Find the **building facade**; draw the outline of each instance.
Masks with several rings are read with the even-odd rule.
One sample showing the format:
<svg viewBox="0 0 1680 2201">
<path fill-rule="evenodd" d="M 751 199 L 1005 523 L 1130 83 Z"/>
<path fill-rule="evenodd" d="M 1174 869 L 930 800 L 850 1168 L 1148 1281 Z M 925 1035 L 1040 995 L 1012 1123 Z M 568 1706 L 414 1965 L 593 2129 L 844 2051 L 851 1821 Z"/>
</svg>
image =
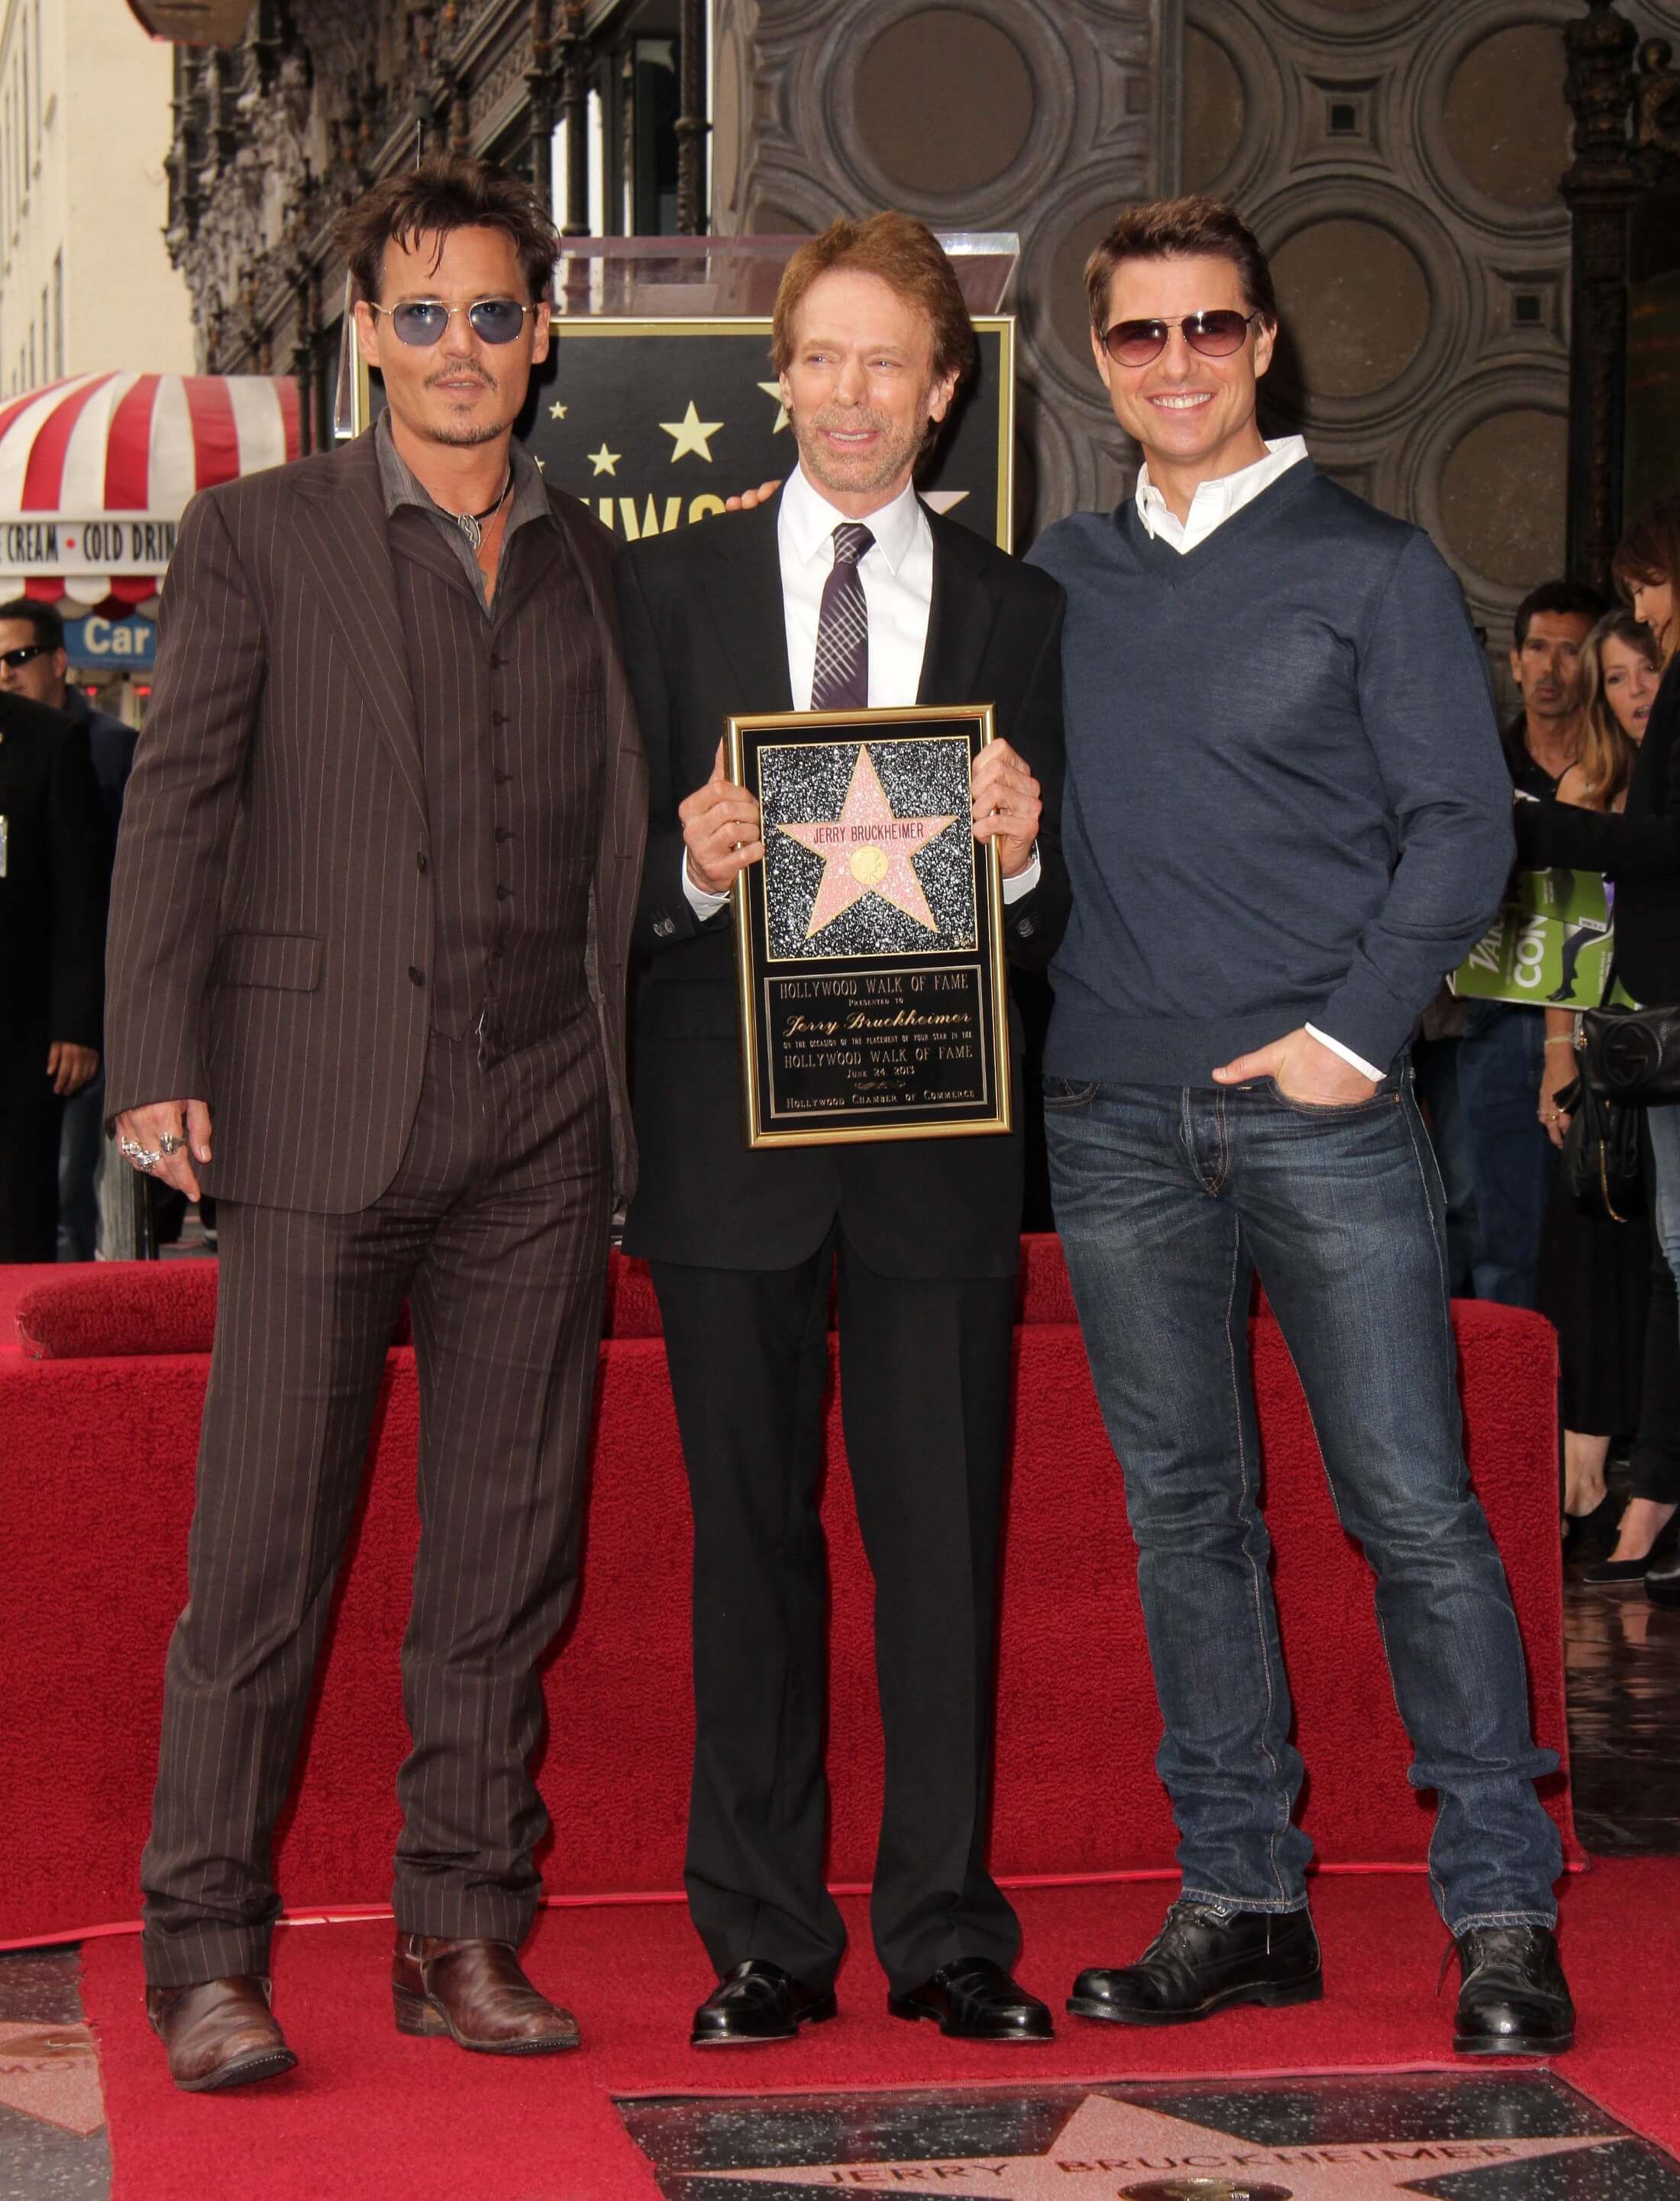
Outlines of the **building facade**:
<svg viewBox="0 0 1680 2201">
<path fill-rule="evenodd" d="M 703 190 L 696 185 L 704 140 L 703 0 L 365 0 L 349 11 L 337 0 L 254 0 L 242 37 L 230 46 L 178 48 L 169 173 L 168 245 L 190 287 L 202 362 L 212 372 L 297 373 L 308 393 L 311 438 L 326 436 L 344 308 L 344 269 L 331 253 L 330 229 L 339 209 L 377 178 L 433 149 L 469 150 L 528 175 L 573 233 L 697 229 L 703 220 Z"/>
<path fill-rule="evenodd" d="M 174 53 L 108 0 L 0 0 L 0 393 L 15 396 L 72 374 L 135 367 L 166 373 L 191 371 L 195 354 L 190 292 L 164 242 Z"/>
<path fill-rule="evenodd" d="M 897 204 L 941 227 L 1019 237 L 1017 543 L 1069 508 L 1118 502 L 1135 472 L 1091 365 L 1080 268 L 1119 204 L 1160 191 L 1207 188 L 1237 202 L 1274 255 L 1286 327 L 1266 408 L 1272 431 L 1303 429 L 1322 465 L 1380 506 L 1424 525 L 1453 562 L 1498 657 L 1520 596 L 1569 561 L 1573 264 L 1571 208 L 1559 186 L 1572 153 L 1566 79 L 1583 28 L 1613 14 L 1605 0 L 367 0 L 353 21 L 330 0 L 256 0 L 240 45 L 182 53 L 178 64 L 168 241 L 191 287 L 204 361 L 215 368 L 297 373 L 311 390 L 315 435 L 324 435 L 344 288 L 326 241 L 332 214 L 354 191 L 430 143 L 466 146 L 531 173 L 573 232 L 680 229 L 756 235 L 812 232 L 835 214 Z M 1642 34 L 1680 25 L 1680 0 L 1626 0 Z"/>
</svg>

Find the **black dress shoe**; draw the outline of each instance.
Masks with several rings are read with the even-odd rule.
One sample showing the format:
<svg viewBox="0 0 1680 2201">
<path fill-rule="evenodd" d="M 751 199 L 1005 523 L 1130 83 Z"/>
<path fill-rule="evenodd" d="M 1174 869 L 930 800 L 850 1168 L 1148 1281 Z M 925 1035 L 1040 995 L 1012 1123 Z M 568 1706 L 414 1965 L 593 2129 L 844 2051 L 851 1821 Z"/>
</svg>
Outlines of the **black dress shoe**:
<svg viewBox="0 0 1680 2201">
<path fill-rule="evenodd" d="M 1680 1607 L 1680 1560 L 1671 1558 L 1648 1564 L 1644 1577 L 1645 1594 L 1651 1602 L 1665 1607 Z"/>
<path fill-rule="evenodd" d="M 1542 2055 L 1563 2052 L 1572 2045 L 1575 2012 L 1552 1932 L 1542 1926 L 1524 1925 L 1471 1927 L 1455 1939 L 1462 1973 L 1453 2044 L 1456 2052 L 1469 2055 Z"/>
<path fill-rule="evenodd" d="M 1623 1503 L 1616 1494 L 1607 1492 L 1596 1505 L 1584 1515 L 1565 1514 L 1563 1520 L 1562 1547 L 1565 1558 L 1582 1563 L 1597 1563 L 1607 1559 L 1616 1539 Z"/>
<path fill-rule="evenodd" d="M 1634 1560 L 1617 1560 L 1607 1558 L 1587 1562 L 1581 1568 L 1577 1579 L 1584 1585 L 1600 1588 L 1637 1585 L 1642 1581 L 1653 1562 L 1652 1555 L 1648 1554 Z"/>
<path fill-rule="evenodd" d="M 1183 1898 L 1172 1905 L 1162 1930 L 1137 1964 L 1124 1968 L 1088 1969 L 1078 1975 L 1066 2008 L 1075 2015 L 1137 2025 L 1158 2026 L 1194 2022 L 1233 2004 L 1253 2003 L 1275 2007 L 1317 2000 L 1323 1995 L 1320 1949 L 1309 1914 L 1305 1909 L 1284 1914 L 1225 1910 Z"/>
<path fill-rule="evenodd" d="M 698 2047 L 763 2044 L 795 2039 L 802 2022 L 817 2022 L 836 2016 L 837 2005 L 832 1987 L 819 1989 L 803 1985 L 775 1963 L 764 1960 L 747 1959 L 725 1975 L 695 2014 L 690 2045 Z"/>
<path fill-rule="evenodd" d="M 912 2021 L 925 2018 L 937 2020 L 943 2035 L 968 2040 L 994 2042 L 1048 2042 L 1054 2039 L 1054 2023 L 1048 2006 L 1023 1990 L 999 1964 L 989 1958 L 960 1957 L 939 1968 L 925 1983 L 904 1994 L 889 1993 L 888 2008 L 893 2016 Z"/>
<path fill-rule="evenodd" d="M 1640 1584 L 1654 1567 L 1665 1567 L 1673 1559 L 1680 1545 L 1680 1515 L 1664 1525 L 1646 1555 L 1636 1559 L 1620 1560 L 1607 1558 L 1591 1561 L 1582 1566 L 1577 1579 L 1583 1584 L 1603 1588 Z"/>
</svg>

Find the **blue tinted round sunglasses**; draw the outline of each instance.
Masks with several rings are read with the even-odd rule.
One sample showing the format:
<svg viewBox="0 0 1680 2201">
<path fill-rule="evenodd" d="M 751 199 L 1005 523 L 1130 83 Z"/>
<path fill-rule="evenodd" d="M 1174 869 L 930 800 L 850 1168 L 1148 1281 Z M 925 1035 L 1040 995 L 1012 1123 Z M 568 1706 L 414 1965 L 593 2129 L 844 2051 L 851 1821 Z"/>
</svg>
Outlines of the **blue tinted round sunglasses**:
<svg viewBox="0 0 1680 2201">
<path fill-rule="evenodd" d="M 370 311 L 375 315 L 388 314 L 395 334 L 405 345 L 424 348 L 438 343 L 455 314 L 464 314 L 474 333 L 487 343 L 499 345 L 511 342 L 520 333 L 526 316 L 537 309 L 509 297 L 487 297 L 464 307 L 449 306 L 437 300 L 405 301 L 390 308 L 369 302 Z"/>
</svg>

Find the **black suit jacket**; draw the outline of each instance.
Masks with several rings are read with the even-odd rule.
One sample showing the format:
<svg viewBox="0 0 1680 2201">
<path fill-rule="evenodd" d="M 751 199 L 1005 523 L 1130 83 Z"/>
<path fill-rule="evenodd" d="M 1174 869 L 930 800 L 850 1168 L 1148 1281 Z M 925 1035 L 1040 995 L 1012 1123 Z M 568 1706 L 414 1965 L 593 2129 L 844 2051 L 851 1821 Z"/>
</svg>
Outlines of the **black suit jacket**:
<svg viewBox="0 0 1680 2201">
<path fill-rule="evenodd" d="M 744 1142 L 731 913 L 700 922 L 682 891 L 679 802 L 709 778 L 726 715 L 792 709 L 778 543 L 778 499 L 749 514 L 708 520 L 624 551 L 616 567 L 626 655 L 649 760 L 652 820 L 635 937 L 647 954 L 636 1005 L 634 1112 L 642 1174 L 624 1241 L 631 1253 L 689 1265 L 767 1270 L 791 1267 L 816 1250 L 837 1213 L 859 1254 L 879 1273 L 905 1277 L 1007 1276 L 1016 1267 L 1022 1194 L 1020 1106 L 1014 1134 L 750 1152 Z M 1005 910 L 1006 938 L 1012 963 L 1042 969 L 1060 940 L 1070 898 L 1058 831 L 1063 773 L 1060 587 L 933 512 L 934 582 L 919 702 L 995 704 L 996 731 L 1025 757 L 1042 784 L 1041 883 Z"/>
<path fill-rule="evenodd" d="M 1617 975 L 1636 1000 L 1653 1006 L 1680 1003 L 1680 772 L 1675 769 L 1674 753 L 1680 733 L 1680 657 L 1671 664 L 1652 709 L 1622 814 L 1597 813 L 1560 803 L 1518 802 L 1515 819 L 1519 863 L 1528 867 L 1565 865 L 1601 872 L 1614 880 Z"/>
<path fill-rule="evenodd" d="M 110 843 L 85 733 L 65 715 L 21 697 L 0 693 L 0 813 L 9 821 L 6 876 L 0 879 L 0 1079 L 12 1089 L 45 1087 L 45 1048 L 56 1041 L 102 1048 L 104 930 Z"/>
</svg>

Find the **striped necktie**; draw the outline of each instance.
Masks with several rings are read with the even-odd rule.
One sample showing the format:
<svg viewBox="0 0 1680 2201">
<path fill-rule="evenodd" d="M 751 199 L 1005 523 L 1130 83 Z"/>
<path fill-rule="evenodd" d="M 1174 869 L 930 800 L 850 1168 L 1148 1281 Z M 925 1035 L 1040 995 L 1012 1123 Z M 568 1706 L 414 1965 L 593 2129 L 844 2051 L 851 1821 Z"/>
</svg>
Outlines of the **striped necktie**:
<svg viewBox="0 0 1680 2201">
<path fill-rule="evenodd" d="M 871 530 L 859 523 L 842 523 L 833 529 L 834 563 L 822 595 L 810 707 L 814 712 L 868 707 L 868 646 L 866 602 L 857 563 L 875 541 Z"/>
</svg>

